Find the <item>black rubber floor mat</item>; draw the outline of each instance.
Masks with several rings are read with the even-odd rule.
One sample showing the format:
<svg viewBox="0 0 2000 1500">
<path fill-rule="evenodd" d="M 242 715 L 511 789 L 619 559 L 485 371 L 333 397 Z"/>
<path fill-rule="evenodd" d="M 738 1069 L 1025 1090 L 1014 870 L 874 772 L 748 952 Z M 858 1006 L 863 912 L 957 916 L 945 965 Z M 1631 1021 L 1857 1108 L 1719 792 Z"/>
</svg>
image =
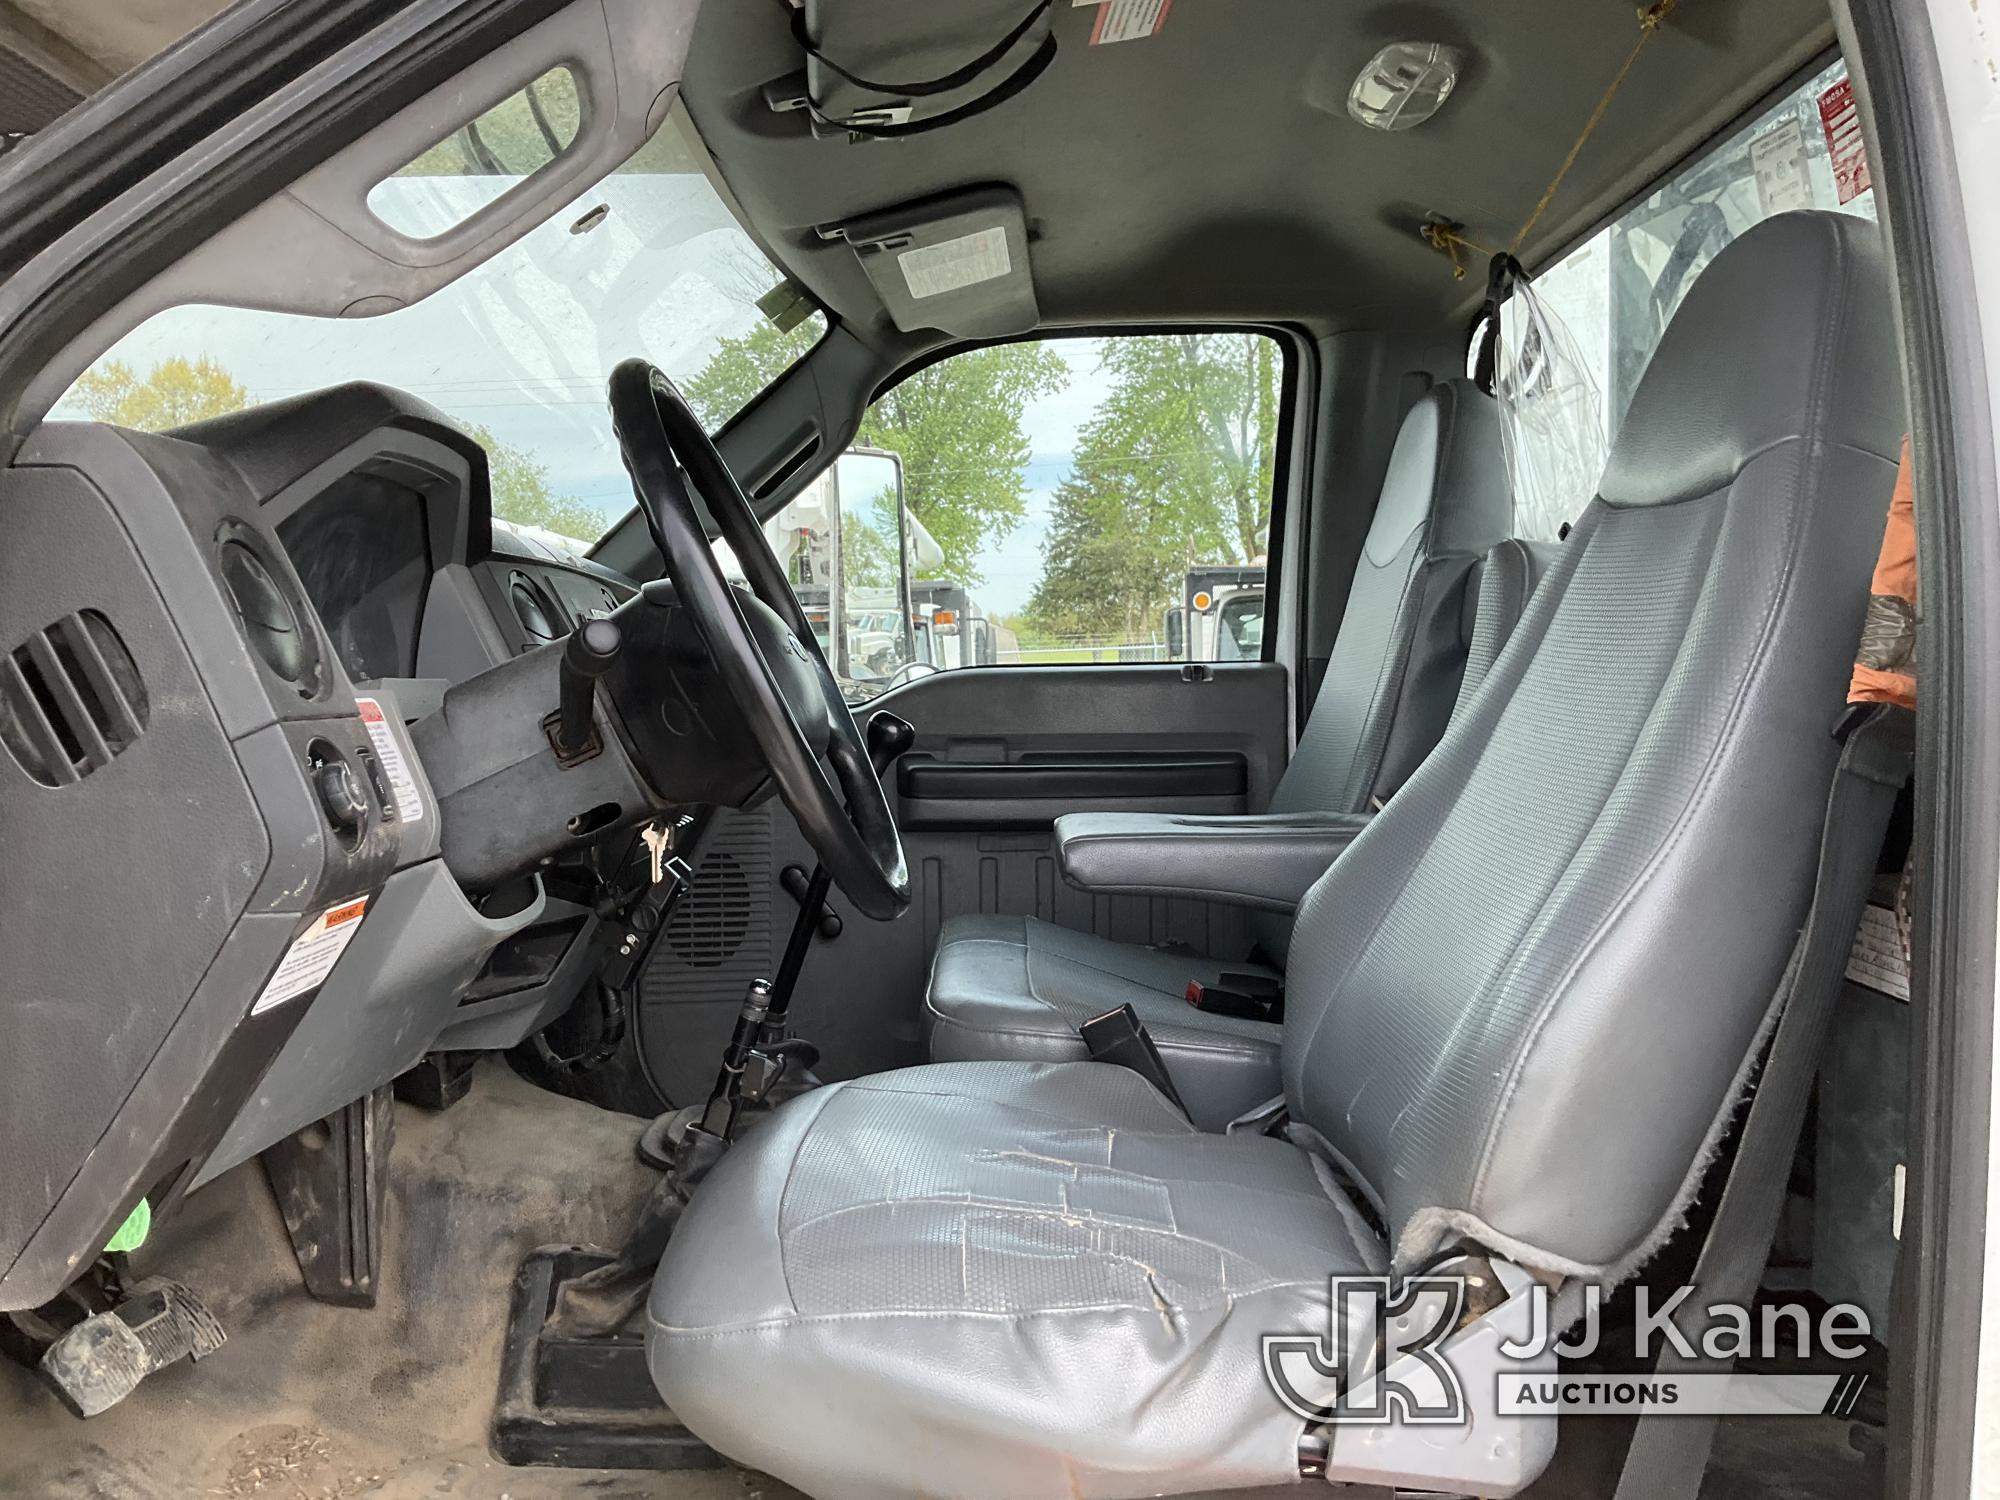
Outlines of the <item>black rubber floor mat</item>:
<svg viewBox="0 0 2000 1500">
<path fill-rule="evenodd" d="M 613 1259 L 607 1252 L 567 1246 L 543 1246 L 524 1259 L 515 1282 L 491 1436 L 493 1453 L 507 1463 L 572 1468 L 670 1470 L 720 1467 L 724 1460 L 674 1419 L 660 1399 L 647 1369 L 642 1328 L 634 1325 L 601 1337 L 563 1338 L 548 1335 L 544 1325 L 561 1282 L 591 1271 Z"/>
</svg>

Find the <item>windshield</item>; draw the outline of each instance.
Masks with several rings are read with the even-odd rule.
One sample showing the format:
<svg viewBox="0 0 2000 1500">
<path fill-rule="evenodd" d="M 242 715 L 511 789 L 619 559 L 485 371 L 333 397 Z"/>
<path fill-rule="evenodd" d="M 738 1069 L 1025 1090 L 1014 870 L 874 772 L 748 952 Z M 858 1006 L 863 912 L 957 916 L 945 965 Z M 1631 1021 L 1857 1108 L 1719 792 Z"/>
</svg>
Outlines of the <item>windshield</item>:
<svg viewBox="0 0 2000 1500">
<path fill-rule="evenodd" d="M 391 385 L 425 399 L 468 428 L 489 451 L 495 516 L 574 553 L 597 540 L 634 503 L 605 408 L 606 377 L 626 357 L 642 355 L 682 384 L 712 430 L 724 423 L 817 342 L 827 324 L 741 228 L 702 168 L 703 150 L 678 104 L 662 127 L 624 166 L 491 260 L 411 307 L 377 317 L 338 319 L 206 305 L 169 308 L 126 336 L 75 383 L 54 412 L 154 431 L 356 379 Z M 504 190 L 510 181 L 458 151 L 440 146 L 371 190 L 369 204 L 387 222 L 447 221 Z"/>
</svg>

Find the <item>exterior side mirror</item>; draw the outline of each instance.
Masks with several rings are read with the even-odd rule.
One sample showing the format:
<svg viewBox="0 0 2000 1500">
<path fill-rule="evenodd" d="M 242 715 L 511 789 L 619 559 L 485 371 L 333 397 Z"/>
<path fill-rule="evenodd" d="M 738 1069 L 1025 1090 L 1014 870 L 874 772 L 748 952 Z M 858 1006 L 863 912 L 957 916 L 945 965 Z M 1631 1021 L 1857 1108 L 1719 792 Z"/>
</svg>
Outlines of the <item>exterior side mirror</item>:
<svg viewBox="0 0 2000 1500">
<path fill-rule="evenodd" d="M 1163 623 L 1167 659 L 1179 661 L 1186 653 L 1186 619 L 1184 605 L 1172 605 L 1165 611 Z"/>
</svg>

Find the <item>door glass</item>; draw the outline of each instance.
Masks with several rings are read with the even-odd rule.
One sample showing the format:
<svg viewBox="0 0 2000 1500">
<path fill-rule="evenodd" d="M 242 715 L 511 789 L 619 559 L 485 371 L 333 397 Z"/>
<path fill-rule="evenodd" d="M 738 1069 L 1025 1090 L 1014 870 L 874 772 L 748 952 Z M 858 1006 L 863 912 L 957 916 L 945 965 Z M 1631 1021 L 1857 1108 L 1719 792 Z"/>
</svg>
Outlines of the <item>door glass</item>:
<svg viewBox="0 0 2000 1500">
<path fill-rule="evenodd" d="M 1255 659 L 1259 658 L 1284 354 L 1275 339 L 1250 332 L 1192 332 L 1035 340 L 992 346 L 938 361 L 898 384 L 869 409 L 861 440 L 902 457 L 908 513 L 911 673 L 973 666 Z"/>
</svg>

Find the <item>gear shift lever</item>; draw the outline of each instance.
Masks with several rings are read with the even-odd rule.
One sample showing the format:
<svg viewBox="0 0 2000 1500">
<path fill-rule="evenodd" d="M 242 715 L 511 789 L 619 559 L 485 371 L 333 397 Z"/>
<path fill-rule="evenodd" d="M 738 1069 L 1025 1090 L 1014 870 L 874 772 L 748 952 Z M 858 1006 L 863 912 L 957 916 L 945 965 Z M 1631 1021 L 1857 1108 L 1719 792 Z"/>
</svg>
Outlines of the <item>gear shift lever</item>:
<svg viewBox="0 0 2000 1500">
<path fill-rule="evenodd" d="M 783 1039 L 789 1005 L 831 886 L 831 876 L 821 862 L 813 870 L 772 989 L 770 1009 L 760 1034 L 760 1043 L 774 1043 Z M 916 730 L 908 721 L 886 711 L 876 711 L 866 723 L 865 738 L 872 766 L 878 778 L 914 743 Z"/>
<path fill-rule="evenodd" d="M 831 879 L 823 864 L 813 870 L 775 981 L 754 980 L 740 1009 L 707 1104 L 662 1115 L 641 1138 L 638 1149 L 642 1159 L 667 1169 L 687 1187 L 699 1180 L 733 1136 L 743 1105 L 766 1106 L 816 1085 L 810 1071 L 819 1056 L 816 1047 L 789 1034 L 787 1011 L 831 887 Z M 872 765 L 878 776 L 914 742 L 915 730 L 907 721 L 886 712 L 876 712 L 867 723 L 866 740 Z"/>
<path fill-rule="evenodd" d="M 667 1167 L 617 1260 L 563 1284 L 544 1331 L 548 1336 L 587 1337 L 616 1328 L 638 1307 L 689 1194 L 728 1149 L 744 1104 L 769 1105 L 773 1090 L 783 1085 L 787 1094 L 813 1086 L 809 1071 L 817 1051 L 789 1037 L 785 1015 L 831 883 L 823 864 L 815 868 L 777 978 L 771 986 L 755 980 L 747 992 L 707 1104 L 660 1116 L 639 1143 L 641 1157 Z M 880 710 L 868 720 L 865 736 L 872 764 L 878 777 L 914 742 L 915 730 L 906 720 Z"/>
</svg>

